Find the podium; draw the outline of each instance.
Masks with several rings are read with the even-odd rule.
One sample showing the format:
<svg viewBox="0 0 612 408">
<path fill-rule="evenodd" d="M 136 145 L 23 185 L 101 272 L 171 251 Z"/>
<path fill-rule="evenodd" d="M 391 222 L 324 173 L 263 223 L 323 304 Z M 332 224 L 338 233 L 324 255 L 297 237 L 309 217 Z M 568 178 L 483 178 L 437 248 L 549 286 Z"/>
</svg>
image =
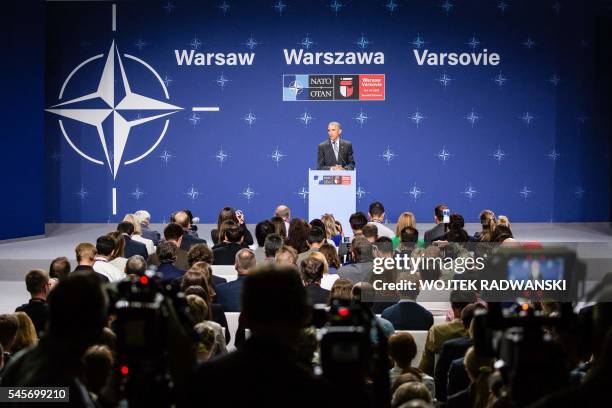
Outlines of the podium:
<svg viewBox="0 0 612 408">
<path fill-rule="evenodd" d="M 308 208 L 309 220 L 319 218 L 326 213 L 333 214 L 334 218 L 341 222 L 343 228 L 344 236 L 348 237 L 352 236 L 352 231 L 350 227 L 349 220 L 350 216 L 356 211 L 356 170 L 340 170 L 336 171 L 328 170 L 309 170 L 309 204 Z"/>
</svg>

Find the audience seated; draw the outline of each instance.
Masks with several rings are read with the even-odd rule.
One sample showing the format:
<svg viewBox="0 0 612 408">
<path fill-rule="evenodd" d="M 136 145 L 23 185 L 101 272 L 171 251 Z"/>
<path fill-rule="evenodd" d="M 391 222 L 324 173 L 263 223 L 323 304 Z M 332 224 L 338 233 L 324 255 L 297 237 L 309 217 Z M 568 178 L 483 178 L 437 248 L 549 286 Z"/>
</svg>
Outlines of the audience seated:
<svg viewBox="0 0 612 408">
<path fill-rule="evenodd" d="M 369 224 L 377 227 L 377 236 L 382 237 L 386 237 L 392 240 L 395 235 L 391 229 L 384 224 L 385 220 L 385 208 L 381 202 L 374 202 L 370 204 L 368 213 L 370 221 Z"/>
<path fill-rule="evenodd" d="M 288 239 L 291 219 L 291 212 L 288 206 L 284 205 L 279 205 L 275 210 L 274 214 L 274 218 L 278 218 L 282 221 L 285 226 L 285 233 L 286 231 L 285 237 L 287 237 Z"/>
<path fill-rule="evenodd" d="M 34 269 L 27 273 L 25 277 L 26 288 L 31 297 L 28 303 L 22 305 L 16 308 L 15 312 L 24 312 L 30 317 L 35 327 L 36 333 L 40 336 L 44 332 L 48 315 L 48 311 L 46 299 L 50 289 L 49 276 L 45 271 L 38 269 Z"/>
<path fill-rule="evenodd" d="M 256 264 L 256 260 L 253 251 L 244 247 L 235 254 L 235 268 L 238 275 L 236 280 L 219 285 L 216 289 L 216 301 L 223 306 L 224 312 L 240 312 L 241 310 L 240 296 L 245 279 L 251 270 L 255 268 Z"/>
<path fill-rule="evenodd" d="M 405 229 L 406 227 L 410 227 L 416 230 L 416 218 L 412 212 L 404 212 L 399 215 L 396 225 L 395 233 L 392 239 L 394 249 L 397 249 L 401 241 L 401 231 Z M 417 241 L 418 239 L 418 232 L 417 234 Z"/>
<path fill-rule="evenodd" d="M 373 248 L 371 243 L 363 236 L 356 236 L 351 243 L 351 252 L 353 260 L 353 263 L 347 265 L 343 265 L 338 271 L 339 276 L 350 280 L 355 283 L 360 282 L 369 282 L 372 276 L 373 264 Z"/>
<path fill-rule="evenodd" d="M 9 361 L 13 353 L 11 352 L 19 326 L 19 321 L 15 314 L 0 314 L 0 345 L 3 349 L 3 360 L 6 366 Z"/>
<path fill-rule="evenodd" d="M 432 401 L 432 397 L 430 392 L 424 383 L 416 382 L 409 382 L 404 384 L 403 384 L 397 388 L 392 397 L 391 407 L 396 408 L 412 400 L 416 400 L 423 401 L 429 405 Z"/>
<path fill-rule="evenodd" d="M 236 253 L 246 247 L 243 243 L 244 238 L 240 229 L 235 223 L 228 221 L 224 229 L 223 227 L 224 235 L 222 241 L 213 246 L 213 265 L 232 265 L 235 260 Z"/>
<path fill-rule="evenodd" d="M 370 224 L 366 224 L 362 229 L 362 233 L 365 238 L 371 243 L 374 243 L 378 238 L 378 230 L 376 226 L 377 225 Z"/>
<path fill-rule="evenodd" d="M 147 250 L 147 255 L 151 255 L 151 254 L 155 253 L 155 245 L 151 239 L 146 238 L 142 236 L 142 232 L 141 225 L 139 221 L 134 214 L 127 214 L 122 221 L 126 221 L 132 223 L 134 230 L 133 234 L 131 236 L 131 240 L 141 243 L 145 245 Z"/>
<path fill-rule="evenodd" d="M 265 239 L 264 244 L 264 257 L 263 262 L 274 263 L 276 254 L 279 249 L 283 246 L 283 239 L 281 235 L 275 232 L 274 233 L 268 234 Z"/>
<path fill-rule="evenodd" d="M 117 231 L 113 231 L 107 234 L 113 241 L 113 252 L 109 260 L 109 264 L 114 266 L 121 271 L 124 271 L 127 260 L 125 256 L 125 245 L 126 243 L 121 232 Z"/>
<path fill-rule="evenodd" d="M 326 234 L 327 242 L 337 247 L 339 246 L 342 240 L 342 236 L 339 230 L 334 217 L 332 214 L 325 214 L 320 218 L 324 225 Z"/>
<path fill-rule="evenodd" d="M 308 307 L 306 291 L 298 274 L 294 269 L 267 264 L 244 279 L 242 298 L 243 315 L 246 326 L 251 330 L 251 337 L 236 351 L 198 366 L 193 376 L 192 382 L 186 397 L 187 405 L 200 407 L 204 391 L 207 405 L 235 407 L 245 406 L 282 407 L 289 406 L 303 408 L 338 406 L 334 398 L 331 388 L 299 365 L 293 347 L 308 317 Z M 241 382 L 238 392 L 235 383 L 236 373 L 249 380 Z"/>
<path fill-rule="evenodd" d="M 178 247 L 173 241 L 163 241 L 157 246 L 156 253 L 160 263 L 157 269 L 157 272 L 162 273 L 164 281 L 168 282 L 182 277 L 184 273 L 184 270 L 179 269 L 173 264 L 176 262 Z"/>
<path fill-rule="evenodd" d="M 474 347 L 470 347 L 466 352 L 464 360 L 465 369 L 470 380 L 470 386 L 465 390 L 448 397 L 446 407 L 451 408 L 485 408 L 488 406 L 490 393 L 489 388 L 489 378 L 493 371 L 493 365 L 494 361 L 492 358 L 480 356 L 475 351 Z"/>
<path fill-rule="evenodd" d="M 434 210 L 434 221 L 436 225 L 431 229 L 424 232 L 424 240 L 426 243 L 430 243 L 434 241 L 442 239 L 446 233 L 446 226 L 443 222 L 443 211 L 448 209 L 448 206 L 444 204 L 438 204 Z"/>
<path fill-rule="evenodd" d="M 211 230 L 211 238 L 214 245 L 218 244 L 222 240 L 224 235 L 221 232 L 221 226 L 224 222 L 231 221 L 237 224 L 244 238 L 243 242 L 245 246 L 253 245 L 254 241 L 252 236 L 246 225 L 244 218 L 244 214 L 238 217 L 236 210 L 230 207 L 224 207 L 220 212 L 218 216 L 217 225 L 216 229 Z"/>
<path fill-rule="evenodd" d="M 71 270 L 71 266 L 70 263 L 66 257 L 58 257 L 53 260 L 50 265 L 49 272 L 49 278 L 59 279 L 57 280 L 67 277 Z"/>
<path fill-rule="evenodd" d="M 114 239 L 107 235 L 98 238 L 96 242 L 96 250 L 97 254 L 94 259 L 94 263 L 92 267 L 94 271 L 106 277 L 111 282 L 119 281 L 125 277 L 124 269 L 119 269 L 115 266 L 109 263 L 109 261 L 113 256 L 116 251 Z"/>
<path fill-rule="evenodd" d="M 338 280 L 338 274 L 329 274 L 329 267 L 327 262 L 327 258 L 320 252 L 313 252 L 310 254 L 310 258 L 314 258 L 318 260 L 323 263 L 323 276 L 321 280 L 321 288 L 325 289 L 325 290 L 329 291 L 337 278 Z"/>
<path fill-rule="evenodd" d="M 307 238 L 307 242 L 309 249 L 306 251 L 299 253 L 298 258 L 298 266 L 302 260 L 307 259 L 312 252 L 319 251 L 320 247 L 326 243 L 325 232 L 324 230 L 318 227 L 311 227 L 308 233 Z"/>
<path fill-rule="evenodd" d="M 203 262 L 210 266 L 214 261 L 214 255 L 212 249 L 205 244 L 197 244 L 192 246 L 188 254 L 188 268 L 191 268 L 195 263 L 199 262 Z M 217 285 L 219 285 L 227 282 L 227 279 L 212 274 L 212 269 L 209 267 L 210 282 L 213 288 Z"/>
<path fill-rule="evenodd" d="M 286 224 L 282 218 L 275 216 L 270 219 L 270 222 L 274 225 L 275 229 L 275 232 L 281 236 L 284 242 L 286 241 L 287 237 L 288 228 L 288 224 Z"/>
<path fill-rule="evenodd" d="M 396 384 L 396 382 L 402 375 L 409 374 L 413 375 L 419 382 L 423 382 L 433 397 L 435 387 L 433 378 L 423 373 L 417 367 L 412 367 L 412 363 L 417 353 L 417 346 L 413 337 L 409 332 L 398 332 L 389 337 L 388 346 L 388 355 L 394 366 L 389 370 L 390 384 Z"/>
<path fill-rule="evenodd" d="M 473 329 L 471 329 L 471 324 L 476 310 L 486 308 L 478 303 L 473 303 L 464 307 L 461 313 L 461 318 L 464 328 L 468 331 L 468 336 L 460 337 L 446 341 L 441 348 L 438 359 L 435 365 L 435 369 L 434 376 L 436 380 L 436 399 L 440 401 L 446 401 L 446 396 L 448 374 L 451 363 L 455 360 L 463 357 L 468 349 L 473 343 Z"/>
<path fill-rule="evenodd" d="M 109 278 L 105 275 L 99 273 L 94 270 L 93 267 L 97 253 L 96 247 L 90 243 L 79 243 L 75 248 L 75 254 L 77 262 L 77 266 L 75 267 L 74 272 L 83 271 L 93 273 L 100 279 L 102 283 L 109 283 Z"/>
<path fill-rule="evenodd" d="M 165 227 L 163 232 L 165 241 L 173 242 L 177 247 L 176 256 L 176 260 L 173 264 L 176 268 L 184 270 L 188 269 L 190 265 L 188 257 L 188 252 L 182 248 L 182 243 L 184 235 L 184 229 L 179 224 L 172 222 Z M 159 266 L 160 262 L 156 252 L 148 256 L 147 263 L 150 265 Z M 206 245 L 204 244 L 193 244 L 196 245 Z"/>
<path fill-rule="evenodd" d="M 218 323 L 212 320 L 212 315 L 208 304 L 204 299 L 197 295 L 193 294 L 186 295 L 186 301 L 188 305 L 188 312 L 193 321 L 194 325 L 195 326 L 201 323 L 206 323 L 206 325 L 214 331 L 215 342 L 212 346 L 212 356 L 218 356 L 227 353 L 226 342 L 224 331 L 224 328 Z"/>
<path fill-rule="evenodd" d="M 296 250 L 298 254 L 308 251 L 310 248 L 307 241 L 308 235 L 310 230 L 310 226 L 304 219 L 296 218 L 291 220 L 288 232 L 288 237 L 285 244 L 292 247 Z"/>
<path fill-rule="evenodd" d="M 255 228 L 255 234 L 257 243 L 257 247 L 254 251 L 258 262 L 263 261 L 265 257 L 264 249 L 265 245 L 265 240 L 268 235 L 275 232 L 275 226 L 269 220 L 265 220 L 258 223 Z"/>
<path fill-rule="evenodd" d="M 338 278 L 333 284 L 330 290 L 330 295 L 328 305 L 332 304 L 334 300 L 345 300 L 349 301 L 352 300 L 352 294 L 353 282 L 348 279 L 342 278 Z"/>
<path fill-rule="evenodd" d="M 275 256 L 275 263 L 278 265 L 292 266 L 297 268 L 297 261 L 298 255 L 296 250 L 290 246 L 285 245 L 280 248 L 277 252 Z"/>
<path fill-rule="evenodd" d="M 374 318 L 372 321 L 372 326 L 377 325 L 387 339 L 394 334 L 395 330 L 393 324 L 385 318 L 375 315 L 372 309 L 375 301 L 376 300 L 375 291 L 372 285 L 366 282 L 358 282 L 352 287 L 351 294 L 352 300 L 360 304 L 364 308 L 370 312 Z M 379 339 L 376 331 L 373 326 L 371 333 L 372 342 L 377 343 Z"/>
<path fill-rule="evenodd" d="M 117 229 L 122 235 L 125 244 L 124 255 L 126 259 L 134 255 L 140 255 L 146 259 L 149 253 L 148 252 L 145 243 L 139 242 L 132 238 L 134 233 L 134 223 L 127 221 L 123 221 L 118 224 Z"/>
<path fill-rule="evenodd" d="M 106 321 L 107 299 L 98 281 L 92 274 L 77 271 L 59 282 L 49 296 L 49 320 L 46 334 L 37 345 L 12 359 L 3 373 L 0 386 L 7 387 L 68 387 L 71 405 L 77 407 L 91 407 L 93 403 L 84 386 L 81 375 L 83 371 L 83 356 L 88 347 L 94 344 L 99 338 Z"/>
<path fill-rule="evenodd" d="M 22 312 L 16 312 L 15 315 L 18 321 L 18 327 L 13 344 L 10 350 L 12 353 L 16 353 L 27 348 L 34 345 L 38 342 L 38 338 L 35 327 L 32 321 L 26 313 Z"/>
<path fill-rule="evenodd" d="M 150 229 L 150 222 L 151 216 L 149 212 L 145 210 L 139 210 L 134 213 L 136 218 L 140 223 L 142 234 L 143 237 L 152 240 L 154 245 L 157 246 L 160 241 L 160 232 Z"/>
<path fill-rule="evenodd" d="M 473 292 L 457 291 L 452 291 L 450 295 L 450 300 L 454 318 L 452 321 L 432 326 L 428 332 L 425 347 L 419 367 L 422 371 L 429 375 L 434 375 L 434 370 L 435 356 L 439 353 L 442 346 L 446 341 L 459 337 L 463 337 L 467 335 L 467 331 L 461 319 L 461 314 L 464 307 L 471 303 L 476 302 L 476 297 Z"/>
<path fill-rule="evenodd" d="M 306 290 L 308 302 L 312 305 L 317 304 L 326 304 L 329 299 L 330 291 L 322 288 L 321 285 L 324 269 L 324 263 L 320 260 L 313 257 L 310 257 L 301 261 L 299 271 Z"/>
<path fill-rule="evenodd" d="M 83 357 L 83 368 L 84 372 L 83 379 L 84 384 L 91 397 L 94 401 L 98 400 L 103 389 L 108 386 L 111 380 L 112 374 L 115 364 L 115 359 L 113 354 L 109 347 L 104 345 L 93 345 L 86 350 Z"/>
<path fill-rule="evenodd" d="M 396 330 L 429 330 L 433 324 L 433 317 L 432 313 L 416 302 L 419 292 L 418 285 L 419 275 L 403 272 L 398 275 L 398 281 L 414 282 L 416 286 L 414 290 L 410 290 L 405 284 L 405 289 L 398 291 L 400 298 L 397 304 L 389 307 L 382 312 L 382 317 L 390 321 Z"/>
<path fill-rule="evenodd" d="M 329 274 L 336 275 L 338 270 L 341 265 L 339 256 L 335 247 L 331 245 L 326 243 L 319 248 L 319 252 L 324 255 L 328 264 Z"/>
<path fill-rule="evenodd" d="M 174 222 L 178 224 L 182 228 L 183 232 L 182 239 L 179 246 L 183 251 L 188 252 L 192 245 L 203 243 L 207 243 L 205 239 L 198 238 L 190 234 L 191 228 L 191 219 L 188 213 L 184 211 L 180 211 L 174 214 Z"/>
<path fill-rule="evenodd" d="M 493 211 L 489 210 L 484 210 L 480 213 L 479 218 L 482 230 L 478 231 L 474 234 L 474 239 L 478 241 L 485 242 L 492 242 L 492 236 L 495 230 L 497 223 L 496 217 Z"/>
</svg>

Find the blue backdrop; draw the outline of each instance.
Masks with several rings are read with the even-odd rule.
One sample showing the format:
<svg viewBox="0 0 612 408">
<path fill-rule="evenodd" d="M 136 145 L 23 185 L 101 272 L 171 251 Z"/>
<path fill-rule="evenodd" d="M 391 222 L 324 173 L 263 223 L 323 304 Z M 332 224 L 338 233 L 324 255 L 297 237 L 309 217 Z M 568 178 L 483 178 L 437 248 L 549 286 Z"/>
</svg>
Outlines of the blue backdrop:
<svg viewBox="0 0 612 408">
<path fill-rule="evenodd" d="M 601 221 L 610 219 L 610 199 L 609 46 L 608 21 L 598 2 L 505 1 L 219 1 L 174 1 L 119 2 L 114 12 L 112 3 L 47 3 L 45 128 L 46 154 L 47 222 L 113 222 L 138 209 L 149 209 L 155 222 L 166 221 L 171 211 L 188 207 L 205 222 L 214 222 L 219 209 L 226 205 L 242 209 L 251 223 L 270 216 L 278 203 L 288 204 L 297 216 L 307 217 L 307 169 L 316 166 L 316 145 L 325 139 L 327 122 L 334 120 L 343 124 L 343 136 L 354 143 L 358 182 L 357 208 L 365 210 L 371 201 L 382 200 L 393 222 L 401 211 L 411 210 L 421 222 L 430 222 L 433 207 L 441 201 L 473 222 L 481 209 L 490 208 L 514 221 Z M 385 74 L 385 101 L 283 101 L 283 74 Z M 288 64 L 283 51 L 384 53 L 384 64 Z M 429 53 L 499 53 L 499 65 L 419 65 L 414 50 L 421 54 L 427 49 Z M 218 65 L 221 55 L 213 56 L 210 65 L 178 64 L 176 54 L 187 53 L 252 54 L 252 65 Z M 194 107 L 219 107 L 219 111 L 193 111 Z M 113 212 L 113 187 L 116 192 L 116 216 Z"/>
</svg>

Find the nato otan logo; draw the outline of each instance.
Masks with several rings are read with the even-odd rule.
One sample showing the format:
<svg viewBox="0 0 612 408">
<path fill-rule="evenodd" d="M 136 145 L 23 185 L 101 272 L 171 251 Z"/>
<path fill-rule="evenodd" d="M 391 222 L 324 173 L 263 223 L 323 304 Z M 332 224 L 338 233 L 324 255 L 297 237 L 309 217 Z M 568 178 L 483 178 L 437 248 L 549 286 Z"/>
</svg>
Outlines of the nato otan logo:
<svg viewBox="0 0 612 408">
<path fill-rule="evenodd" d="M 66 77 L 59 92 L 57 103 L 49 107 L 46 111 L 59 116 L 58 123 L 61 132 L 69 146 L 84 159 L 97 165 L 108 166 L 114 182 L 122 165 L 131 165 L 145 158 L 156 149 L 163 139 L 168 129 L 170 116 L 185 109 L 170 102 L 170 97 L 166 84 L 151 65 L 139 58 L 129 54 L 121 53 L 114 38 L 107 53 L 94 55 L 78 64 Z M 129 136 L 134 127 L 157 120 L 163 120 L 159 127 L 159 133 L 152 145 L 143 147 L 134 157 L 124 157 Z M 66 129 L 65 119 L 94 127 L 103 153 L 103 157 L 95 157 L 91 150 L 77 144 Z M 141 94 L 138 89 L 133 89 L 128 72 L 128 64 L 139 64 L 142 72 L 147 72 L 160 87 L 162 98 L 157 99 Z M 87 69 L 88 73 L 95 69 L 95 63 L 99 60 L 104 60 L 99 79 L 91 88 L 95 90 L 67 100 L 65 96 L 68 90 L 82 82 L 81 70 Z M 193 107 L 192 111 L 203 111 L 214 112 L 219 111 L 219 107 Z M 117 189 L 112 187 L 112 213 L 116 215 L 116 199 Z M 112 4 L 112 31 L 116 32 L 116 5 Z M 70 124 L 69 130 L 77 129 Z"/>
</svg>

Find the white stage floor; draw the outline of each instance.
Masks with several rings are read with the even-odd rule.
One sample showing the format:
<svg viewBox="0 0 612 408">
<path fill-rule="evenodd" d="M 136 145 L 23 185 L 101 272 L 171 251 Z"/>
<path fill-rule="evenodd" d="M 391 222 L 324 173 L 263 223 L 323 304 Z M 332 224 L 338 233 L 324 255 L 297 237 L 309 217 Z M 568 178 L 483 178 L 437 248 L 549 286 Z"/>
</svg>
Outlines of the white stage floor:
<svg viewBox="0 0 612 408">
<path fill-rule="evenodd" d="M 113 230 L 115 224 L 49 224 L 46 228 L 46 236 L 42 238 L 5 242 L 0 242 L 0 313 L 12 312 L 14 308 L 29 299 L 22 278 L 30 269 L 39 268 L 47 270 L 52 259 L 59 256 L 65 256 L 71 261 L 73 268 L 76 264 L 74 249 L 79 242 L 95 242 L 96 238 Z M 554 245 L 554 243 L 571 243 L 575 247 L 579 256 L 587 262 L 590 279 L 600 278 L 604 273 L 612 271 L 612 230 L 608 223 L 516 223 L 512 225 L 514 236 L 520 241 L 539 241 L 547 245 Z M 210 224 L 199 225 L 199 235 L 210 242 L 210 231 L 214 226 Z M 480 228 L 479 224 L 466 224 L 466 230 L 471 234 Z M 419 230 L 424 231 L 431 228 L 433 224 L 419 224 Z M 153 224 L 153 229 L 163 232 L 163 224 Z M 248 225 L 254 237 L 254 225 Z"/>
</svg>

